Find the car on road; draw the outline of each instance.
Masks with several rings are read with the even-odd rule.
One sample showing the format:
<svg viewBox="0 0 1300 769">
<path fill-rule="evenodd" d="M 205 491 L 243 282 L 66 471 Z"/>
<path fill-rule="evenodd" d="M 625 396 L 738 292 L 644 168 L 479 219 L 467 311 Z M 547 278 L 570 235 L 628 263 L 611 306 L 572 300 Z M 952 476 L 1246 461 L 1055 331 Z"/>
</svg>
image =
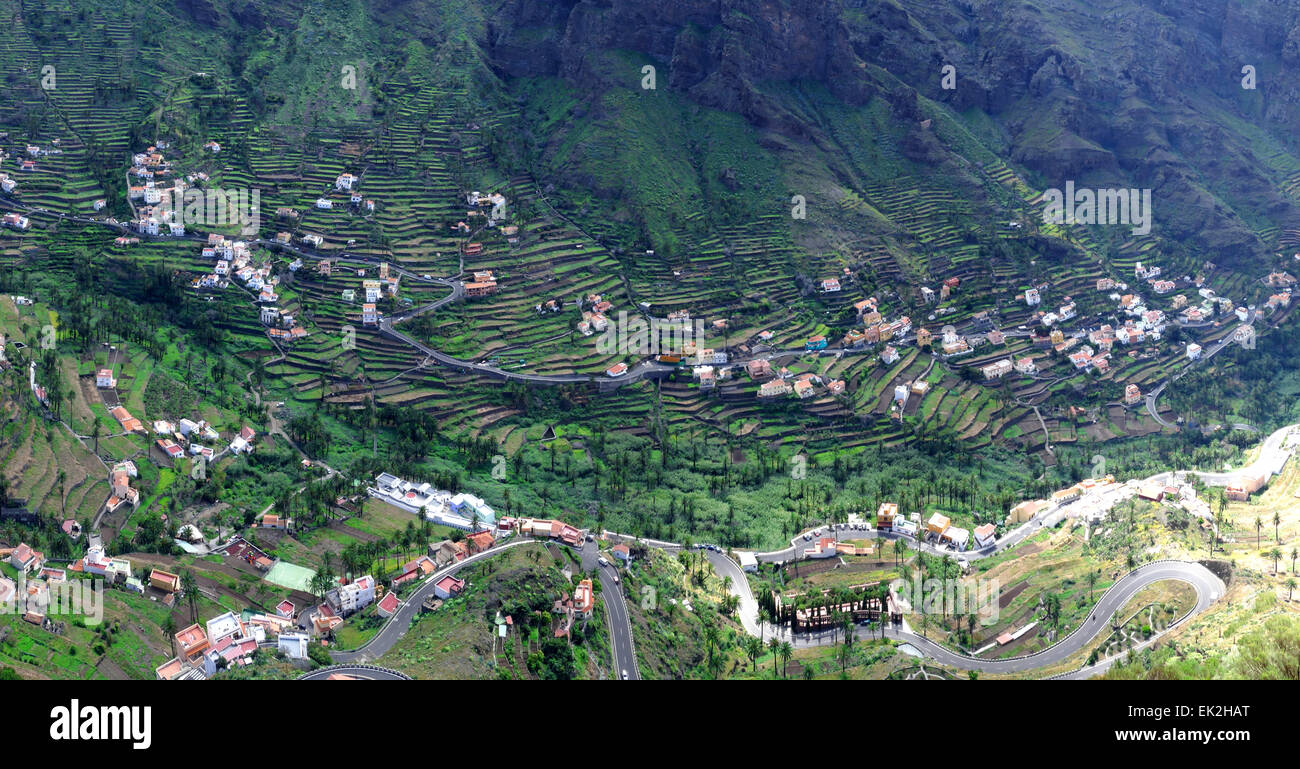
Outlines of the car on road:
<svg viewBox="0 0 1300 769">
<path fill-rule="evenodd" d="M 600 566 L 605 567 L 609 567 L 609 561 L 602 556 L 598 558 L 598 562 Z"/>
<path fill-rule="evenodd" d="M 807 533 L 803 535 L 803 540 L 807 542 L 807 541 L 811 541 L 812 535 L 809 533 Z"/>
<path fill-rule="evenodd" d="M 623 669 L 621 672 L 622 680 L 629 680 L 629 675 L 627 670 Z"/>
</svg>

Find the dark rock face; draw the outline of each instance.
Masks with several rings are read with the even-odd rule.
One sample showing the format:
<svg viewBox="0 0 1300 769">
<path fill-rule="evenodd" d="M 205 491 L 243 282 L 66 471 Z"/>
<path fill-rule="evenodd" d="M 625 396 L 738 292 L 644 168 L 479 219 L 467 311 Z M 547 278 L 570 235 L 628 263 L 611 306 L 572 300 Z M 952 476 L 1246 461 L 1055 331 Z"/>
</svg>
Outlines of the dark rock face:
<svg viewBox="0 0 1300 769">
<path fill-rule="evenodd" d="M 555 75 L 593 93 L 612 87 L 636 87 L 642 74 L 632 65 L 611 64 L 610 53 L 627 52 L 654 63 L 659 87 L 683 92 L 699 104 L 738 113 L 754 125 L 803 139 L 816 134 L 763 88 L 765 84 L 804 81 L 820 83 L 847 104 L 862 104 L 879 94 L 901 122 L 921 120 L 920 96 L 947 104 L 957 110 L 978 109 L 993 117 L 1005 135 L 1008 158 L 1040 174 L 1049 187 L 1066 181 L 1152 188 L 1157 217 L 1175 238 L 1193 238 L 1224 262 L 1264 252 L 1261 245 L 1232 209 L 1244 202 L 1284 226 L 1300 225 L 1300 213 L 1245 148 L 1251 144 L 1205 106 L 1250 122 L 1260 121 L 1284 145 L 1295 142 L 1292 127 L 1300 118 L 1300 0 L 1142 0 L 1101 6 L 1081 0 L 934 0 L 902 3 L 862 0 L 510 0 L 492 18 L 484 47 L 499 75 Z M 904 150 L 911 159 L 941 164 L 946 150 L 933 135 L 912 130 Z M 1243 66 L 1254 66 L 1259 86 L 1251 92 L 1242 88 Z M 940 87 L 944 65 L 955 67 L 957 88 Z M 1233 206 L 1221 202 L 1224 183 L 1232 187 Z"/>
<path fill-rule="evenodd" d="M 513 0 L 495 17 L 486 44 L 497 71 L 509 76 L 557 75 L 579 83 L 608 80 L 592 59 L 607 51 L 628 50 L 647 56 L 663 68 L 656 75 L 670 87 L 686 91 L 703 104 L 739 112 L 759 121 L 767 117 L 753 86 L 762 82 L 802 79 L 826 82 L 837 96 L 851 102 L 863 102 L 871 93 L 834 0 L 670 0 L 661 3 L 638 0 Z M 641 73 L 632 70 L 626 82 L 638 82 Z"/>
</svg>

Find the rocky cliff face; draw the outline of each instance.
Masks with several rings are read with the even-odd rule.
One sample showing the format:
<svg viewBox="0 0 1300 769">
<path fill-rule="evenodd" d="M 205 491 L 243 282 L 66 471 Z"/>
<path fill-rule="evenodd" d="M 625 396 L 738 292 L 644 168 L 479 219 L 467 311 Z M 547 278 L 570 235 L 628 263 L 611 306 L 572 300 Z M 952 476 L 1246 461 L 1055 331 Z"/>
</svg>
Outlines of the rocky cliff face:
<svg viewBox="0 0 1300 769">
<path fill-rule="evenodd" d="M 783 105 L 764 94 L 764 83 L 818 81 L 847 103 L 860 104 L 880 93 L 901 118 L 908 118 L 907 93 L 991 115 L 1004 134 L 1010 160 L 1037 172 L 1046 187 L 1067 180 L 1153 188 L 1158 213 L 1177 237 L 1195 237 L 1215 252 L 1261 251 L 1261 246 L 1233 208 L 1243 205 L 1286 226 L 1298 222 L 1296 202 L 1278 191 L 1281 169 L 1269 169 L 1232 121 L 1258 121 L 1279 145 L 1294 150 L 1294 124 L 1300 112 L 1300 1 L 1152 0 L 1117 2 L 979 0 L 682 0 L 510 0 L 494 17 L 483 47 L 502 76 L 555 75 L 583 88 L 635 87 L 640 71 L 613 72 L 601 62 L 606 52 L 632 51 L 659 65 L 659 86 L 685 93 L 698 103 L 742 114 L 752 123 L 796 135 L 807 132 Z M 941 88 L 941 67 L 956 67 L 957 88 Z M 1242 89 L 1244 65 L 1256 68 L 1257 89 Z M 1226 187 L 1232 189 L 1230 206 L 1223 201 Z"/>
<path fill-rule="evenodd" d="M 582 84 L 636 85 L 642 74 L 630 69 L 619 83 L 595 61 L 606 51 L 634 51 L 657 63 L 659 83 L 688 93 L 702 104 L 744 114 L 757 122 L 773 117 L 754 86 L 766 82 L 802 79 L 826 82 L 841 99 L 861 103 L 871 94 L 861 61 L 854 53 L 838 2 L 823 0 L 672 0 L 652 3 L 641 0 L 560 0 L 511 0 L 494 18 L 485 44 L 495 67 L 506 76 L 557 75 Z"/>
</svg>

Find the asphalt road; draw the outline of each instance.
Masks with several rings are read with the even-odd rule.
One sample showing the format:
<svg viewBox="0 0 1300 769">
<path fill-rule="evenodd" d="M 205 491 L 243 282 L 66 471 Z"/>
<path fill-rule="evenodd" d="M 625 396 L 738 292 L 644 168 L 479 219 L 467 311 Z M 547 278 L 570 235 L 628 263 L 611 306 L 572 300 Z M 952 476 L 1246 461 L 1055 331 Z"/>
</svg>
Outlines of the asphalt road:
<svg viewBox="0 0 1300 769">
<path fill-rule="evenodd" d="M 1078 628 L 1043 651 L 1023 657 L 1004 660 L 979 659 L 960 654 L 913 633 L 891 629 L 886 635 L 911 644 L 938 662 L 960 669 L 994 673 L 1016 673 L 1058 665 L 1087 646 L 1097 636 L 1110 631 L 1110 618 L 1146 586 L 1165 580 L 1179 580 L 1190 584 L 1197 593 L 1197 602 L 1189 617 L 1202 612 L 1227 591 L 1224 583 L 1205 567 L 1195 563 L 1169 561 L 1147 564 L 1124 576 L 1103 595 L 1089 616 Z M 1073 674 L 1083 678 L 1105 672 L 1113 662 L 1114 658 Z"/>
<path fill-rule="evenodd" d="M 1188 366 L 1171 378 L 1164 381 L 1144 396 L 1146 410 L 1155 421 L 1164 427 L 1177 429 L 1177 425 L 1164 419 L 1159 415 L 1156 401 L 1171 382 L 1175 381 L 1192 368 Z M 1226 335 L 1210 349 L 1204 351 L 1198 362 L 1212 358 L 1233 342 L 1233 337 L 1237 327 L 1233 327 L 1233 332 Z M 1257 310 L 1251 309 L 1247 318 L 1241 325 L 1252 325 L 1257 316 Z M 1182 324 L 1184 328 L 1199 327 L 1211 325 L 1207 322 L 1198 324 Z"/>
<path fill-rule="evenodd" d="M 640 680 L 639 669 L 635 654 L 629 616 L 624 597 L 621 581 L 616 582 L 618 570 L 613 564 L 599 568 L 602 588 L 602 596 L 609 619 L 614 662 L 614 675 L 623 677 L 627 680 Z"/>
<path fill-rule="evenodd" d="M 353 664 L 362 663 L 379 658 L 393 647 L 407 631 L 418 613 L 424 600 L 435 593 L 436 583 L 444 577 L 455 574 L 465 567 L 491 557 L 510 548 L 533 541 L 529 539 L 520 539 L 490 548 L 436 572 L 428 578 L 404 600 L 395 614 L 368 643 L 356 650 L 331 652 L 332 659 L 339 663 Z"/>
<path fill-rule="evenodd" d="M 1047 649 L 1032 655 L 1004 660 L 974 658 L 951 650 L 915 633 L 892 627 L 886 629 L 885 636 L 910 644 L 932 659 L 957 669 L 996 673 L 1024 672 L 1060 664 L 1082 649 L 1097 636 L 1109 630 L 1109 619 L 1143 588 L 1156 582 L 1173 579 L 1188 582 L 1196 592 L 1198 601 L 1188 617 L 1198 614 L 1206 609 L 1226 592 L 1226 587 L 1220 579 L 1199 563 L 1164 561 L 1145 565 L 1124 576 L 1107 590 L 1083 624 Z M 794 634 L 788 628 L 768 625 L 760 630 L 757 615 L 757 605 L 746 580 L 733 577 L 732 592 L 740 598 L 739 620 L 748 634 L 787 639 L 798 649 L 827 644 L 831 638 L 829 631 L 821 634 Z M 741 568 L 725 555 L 709 552 L 708 557 L 721 574 L 739 575 Z M 1060 677 L 1084 678 L 1105 672 L 1117 657 Z M 865 638 L 875 637 L 875 628 L 858 628 L 855 632 Z"/>
</svg>

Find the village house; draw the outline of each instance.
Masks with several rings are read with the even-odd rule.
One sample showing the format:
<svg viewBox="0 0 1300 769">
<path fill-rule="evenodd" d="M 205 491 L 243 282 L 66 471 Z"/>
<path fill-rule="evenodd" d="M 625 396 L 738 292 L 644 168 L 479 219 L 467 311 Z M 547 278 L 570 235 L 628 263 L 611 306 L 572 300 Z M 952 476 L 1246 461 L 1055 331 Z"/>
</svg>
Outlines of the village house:
<svg viewBox="0 0 1300 769">
<path fill-rule="evenodd" d="M 1140 402 L 1143 396 L 1138 386 L 1131 383 L 1126 385 L 1124 399 L 1125 404 L 1132 405 Z"/>
<path fill-rule="evenodd" d="M 279 530 L 286 530 L 290 528 L 292 521 L 291 517 L 281 516 L 277 514 L 267 513 L 262 518 L 259 524 L 260 528 Z"/>
<path fill-rule="evenodd" d="M 154 568 L 151 572 L 149 580 L 151 586 L 168 593 L 175 593 L 181 590 L 180 575 Z"/>
<path fill-rule="evenodd" d="M 575 588 L 573 598 L 573 605 L 575 616 L 584 619 L 590 619 L 594 606 L 594 594 L 593 581 L 589 578 L 581 580 Z"/>
<path fill-rule="evenodd" d="M 179 652 L 179 657 L 192 660 L 206 652 L 209 647 L 209 639 L 206 631 L 199 624 L 195 623 L 181 630 L 175 634 L 176 647 Z"/>
<path fill-rule="evenodd" d="M 904 410 L 910 397 L 910 389 L 907 384 L 899 384 L 894 387 L 893 404 L 900 412 Z"/>
<path fill-rule="evenodd" d="M 780 379 L 775 379 L 760 385 L 758 392 L 758 398 L 774 398 L 789 395 L 792 390 L 791 386 L 786 382 Z"/>
<path fill-rule="evenodd" d="M 1013 370 L 1013 365 L 1010 359 L 1004 359 L 985 366 L 982 369 L 983 377 L 988 380 L 997 379 L 1009 373 Z"/>
<path fill-rule="evenodd" d="M 385 618 L 393 616 L 396 612 L 400 604 L 399 600 L 396 593 L 390 592 L 376 603 L 376 612 L 380 617 Z"/>
<path fill-rule="evenodd" d="M 30 225 L 28 218 L 17 213 L 9 213 L 4 215 L 3 220 L 3 225 L 10 228 L 22 231 L 29 229 Z"/>
<path fill-rule="evenodd" d="M 445 600 L 449 599 L 459 594 L 464 590 L 465 582 L 451 575 L 447 575 L 440 580 L 435 584 L 435 595 L 439 598 Z"/>
<path fill-rule="evenodd" d="M 464 289 L 466 297 L 478 297 L 487 296 L 495 292 L 497 283 L 494 281 L 472 281 L 464 284 Z"/>
<path fill-rule="evenodd" d="M 333 609 L 344 615 L 350 614 L 360 610 L 374 601 L 376 596 L 376 587 L 374 578 L 368 574 L 349 583 L 341 585 L 328 591 L 326 595 L 326 600 Z"/>
<path fill-rule="evenodd" d="M 1251 494 L 1258 492 L 1268 484 L 1269 474 L 1265 471 L 1251 473 L 1240 473 L 1232 478 L 1225 488 L 1224 497 L 1229 500 L 1243 502 L 1249 500 Z"/>
<path fill-rule="evenodd" d="M 463 544 L 449 540 L 445 540 L 439 543 L 430 543 L 429 548 L 429 554 L 434 560 L 435 564 L 439 567 L 450 565 L 464 559 L 468 554 Z M 548 520 L 546 530 L 549 537 L 550 526 Z"/>
<path fill-rule="evenodd" d="M 34 572 L 39 572 L 43 565 L 45 559 L 43 553 L 37 551 L 24 542 L 19 544 L 10 554 L 9 561 L 10 565 L 17 569 L 23 574 L 28 574 Z"/>
<path fill-rule="evenodd" d="M 373 326 L 378 324 L 379 320 L 379 314 L 374 303 L 367 303 L 362 305 L 362 321 L 363 325 Z"/>
</svg>

